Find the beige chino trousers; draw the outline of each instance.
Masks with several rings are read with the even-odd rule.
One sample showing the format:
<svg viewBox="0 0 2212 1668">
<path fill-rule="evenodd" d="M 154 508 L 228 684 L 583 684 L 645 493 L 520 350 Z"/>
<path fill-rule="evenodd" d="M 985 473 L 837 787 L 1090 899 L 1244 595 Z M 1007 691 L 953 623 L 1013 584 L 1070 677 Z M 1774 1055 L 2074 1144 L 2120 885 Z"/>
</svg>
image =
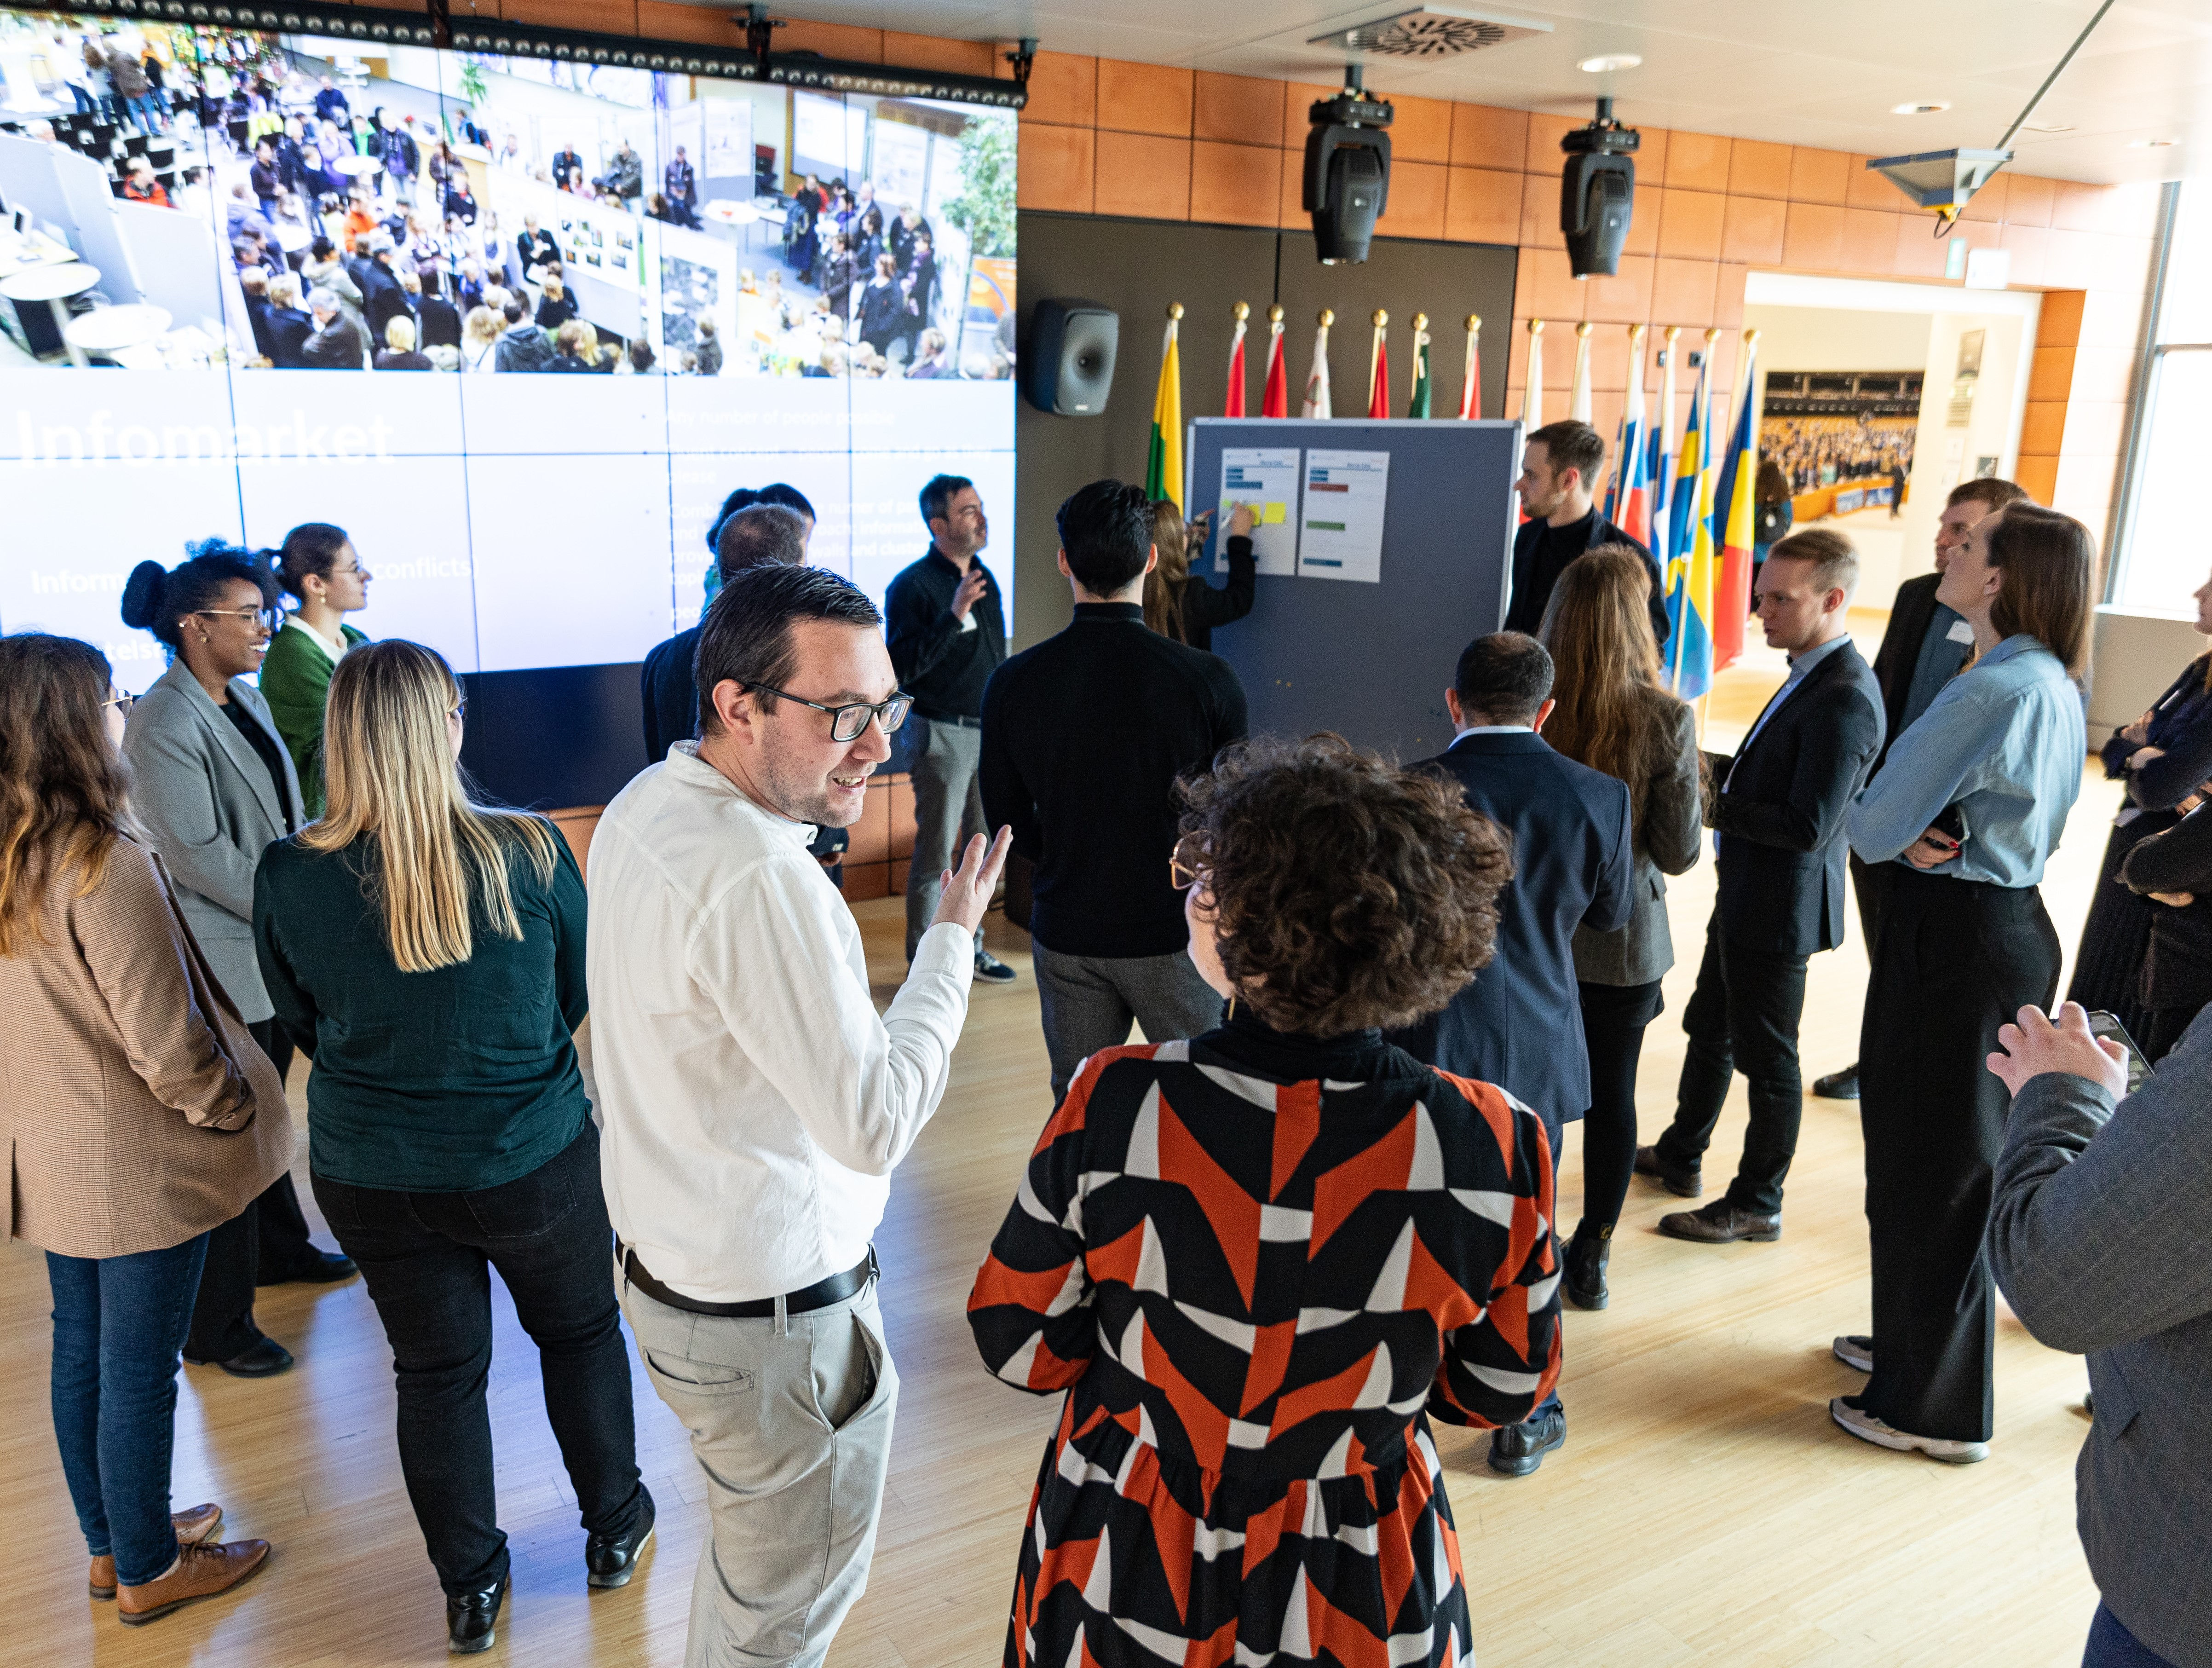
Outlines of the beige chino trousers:
<svg viewBox="0 0 2212 1668">
<path fill-rule="evenodd" d="M 752 1319 L 702 1316 L 662 1304 L 630 1284 L 617 1264 L 619 1295 L 653 1388 L 686 1428 L 707 1482 L 712 1531 L 696 1567 L 685 1668 L 820 1668 L 836 1629 L 866 1587 L 886 1475 L 899 1382 L 883 1333 L 875 1280 L 847 1301 L 805 1313 Z"/>
</svg>

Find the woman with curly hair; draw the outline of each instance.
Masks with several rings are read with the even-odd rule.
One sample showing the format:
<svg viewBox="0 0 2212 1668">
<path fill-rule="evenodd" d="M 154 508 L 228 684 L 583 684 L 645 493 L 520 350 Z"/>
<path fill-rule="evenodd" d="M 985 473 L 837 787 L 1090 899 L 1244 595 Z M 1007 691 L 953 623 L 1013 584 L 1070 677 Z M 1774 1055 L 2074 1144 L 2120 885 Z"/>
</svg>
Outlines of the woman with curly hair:
<svg viewBox="0 0 2212 1668">
<path fill-rule="evenodd" d="M 1400 770 L 1328 735 L 1297 744 L 1249 743 L 1182 790 L 1188 808 L 1173 860 L 1197 968 L 1231 1005 L 1225 1025 L 1198 1038 L 1103 1050 L 1085 1064 L 1042 1135 L 969 1300 L 969 1316 L 987 1365 L 1006 1381 L 1038 1394 L 1067 1392 L 1024 1531 L 1006 1662 L 1182 1662 L 1197 1642 L 1210 1660 L 1447 1661 L 1468 1657 L 1471 1634 L 1457 1541 L 1427 1418 L 1492 1428 L 1523 1421 L 1554 1384 L 1559 1362 L 1552 1159 L 1540 1118 L 1492 1086 L 1443 1074 L 1384 1042 L 1382 1032 L 1438 1009 L 1488 961 L 1510 857 L 1501 831 L 1467 807 L 1456 783 Z"/>
</svg>

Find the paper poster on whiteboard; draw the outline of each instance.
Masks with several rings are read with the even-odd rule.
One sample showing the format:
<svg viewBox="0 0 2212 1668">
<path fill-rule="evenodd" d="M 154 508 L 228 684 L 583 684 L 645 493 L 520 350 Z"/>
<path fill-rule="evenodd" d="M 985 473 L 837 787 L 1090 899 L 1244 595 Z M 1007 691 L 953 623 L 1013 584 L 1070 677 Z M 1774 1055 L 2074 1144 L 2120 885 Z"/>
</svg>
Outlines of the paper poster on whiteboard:
<svg viewBox="0 0 2212 1668">
<path fill-rule="evenodd" d="M 1252 533 L 1256 573 L 1265 575 L 1291 577 L 1297 571 L 1299 451 L 1295 447 L 1275 448 L 1224 448 L 1214 532 L 1216 573 L 1227 573 L 1226 531 L 1232 509 L 1240 503 L 1251 506 L 1255 519 Z"/>
<path fill-rule="evenodd" d="M 754 174 L 752 106 L 744 99 L 711 98 L 703 101 L 705 137 L 702 161 L 698 171 L 702 180 L 750 180 Z"/>
<path fill-rule="evenodd" d="M 1379 583 L 1389 457 L 1389 452 L 1309 449 L 1305 456 L 1297 571 L 1300 576 Z"/>
</svg>

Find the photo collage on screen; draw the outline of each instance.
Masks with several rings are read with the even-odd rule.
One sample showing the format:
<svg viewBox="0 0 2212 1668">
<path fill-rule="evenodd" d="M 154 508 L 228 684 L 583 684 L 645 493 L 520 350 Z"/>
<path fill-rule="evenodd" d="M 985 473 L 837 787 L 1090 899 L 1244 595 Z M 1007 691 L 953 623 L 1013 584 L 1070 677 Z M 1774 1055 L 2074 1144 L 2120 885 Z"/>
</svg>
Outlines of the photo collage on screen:
<svg viewBox="0 0 2212 1668">
<path fill-rule="evenodd" d="M 130 569 L 210 537 L 264 549 L 307 520 L 346 527 L 373 576 L 364 630 L 432 643 L 465 673 L 630 662 L 699 615 L 714 514 L 732 489 L 788 483 L 818 512 L 810 556 L 875 594 L 928 544 L 916 495 L 939 472 L 973 478 L 995 527 L 1011 531 L 1014 513 L 1015 116 L 1003 108 L 319 37 L 51 14 L 0 15 L 0 629 L 59 630 L 102 645 L 132 691 L 162 672 L 162 650 L 116 613 Z M 1012 549 L 984 556 L 1011 593 Z"/>
</svg>

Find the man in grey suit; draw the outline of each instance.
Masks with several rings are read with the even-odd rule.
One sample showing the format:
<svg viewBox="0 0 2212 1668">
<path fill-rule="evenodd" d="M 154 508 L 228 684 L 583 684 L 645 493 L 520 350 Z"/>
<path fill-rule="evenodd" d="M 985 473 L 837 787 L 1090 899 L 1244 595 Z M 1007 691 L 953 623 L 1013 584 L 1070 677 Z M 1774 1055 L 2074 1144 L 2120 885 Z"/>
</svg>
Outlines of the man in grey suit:
<svg viewBox="0 0 2212 1668">
<path fill-rule="evenodd" d="M 2203 1668 L 2212 1662 L 2212 1260 L 2204 1256 L 2203 1228 L 2212 1196 L 2212 1026 L 2202 1014 L 2132 1094 L 2122 1049 L 2093 1037 L 2083 1008 L 2069 1001 L 2055 1024 L 2032 1007 L 2001 1031 L 1990 1065 L 2014 1095 L 2003 1150 L 1996 1167 L 1989 1249 L 1996 1282 L 2021 1322 L 2048 1347 L 2086 1354 L 2094 1400 L 2094 1421 L 2077 1465 L 2078 1525 L 2102 1602 L 2093 1623 L 2083 1668 Z"/>
</svg>

